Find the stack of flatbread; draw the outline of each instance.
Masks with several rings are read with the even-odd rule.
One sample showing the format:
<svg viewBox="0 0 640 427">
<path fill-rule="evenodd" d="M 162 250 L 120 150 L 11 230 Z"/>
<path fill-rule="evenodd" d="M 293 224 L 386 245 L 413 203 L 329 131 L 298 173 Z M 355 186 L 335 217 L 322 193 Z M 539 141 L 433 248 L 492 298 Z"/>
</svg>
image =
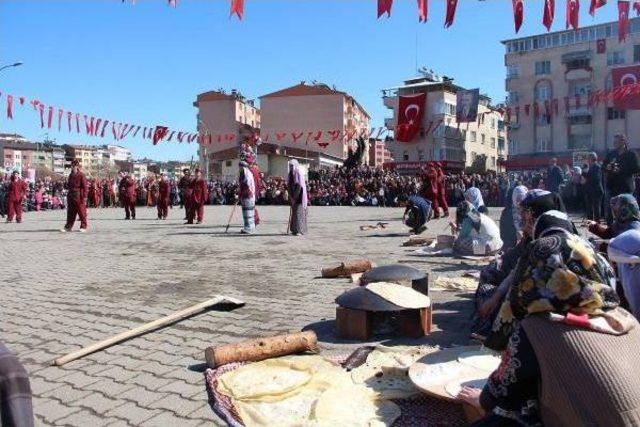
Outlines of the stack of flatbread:
<svg viewBox="0 0 640 427">
<path fill-rule="evenodd" d="M 439 276 L 434 282 L 432 286 L 430 286 L 430 290 L 457 291 L 475 291 L 478 286 L 478 279 L 470 277 L 449 277 Z"/>
<path fill-rule="evenodd" d="M 394 403 L 382 400 L 378 394 L 362 385 L 354 384 L 348 372 L 318 356 L 289 356 L 245 365 L 220 377 L 218 381 L 218 391 L 230 398 L 246 426 L 374 426 L 391 425 L 400 415 L 400 409 Z"/>
</svg>

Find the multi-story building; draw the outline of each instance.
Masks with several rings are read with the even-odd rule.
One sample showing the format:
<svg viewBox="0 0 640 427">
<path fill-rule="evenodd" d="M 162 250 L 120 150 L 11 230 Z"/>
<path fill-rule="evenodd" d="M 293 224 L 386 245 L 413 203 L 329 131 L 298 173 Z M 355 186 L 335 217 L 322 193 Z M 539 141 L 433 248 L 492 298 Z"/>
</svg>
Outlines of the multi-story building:
<svg viewBox="0 0 640 427">
<path fill-rule="evenodd" d="M 613 87 L 612 72 L 614 68 L 640 63 L 640 18 L 630 19 L 629 34 L 624 42 L 618 41 L 618 21 L 580 28 L 576 31 L 562 31 L 502 41 L 505 46 L 507 105 L 511 112 L 509 135 L 509 159 L 506 166 L 511 169 L 535 168 L 548 165 L 548 158 L 557 157 L 561 163 L 569 163 L 582 158 L 585 152 L 595 151 L 602 154 L 611 148 L 614 135 L 621 133 L 628 136 L 632 148 L 639 149 L 640 121 L 640 110 L 616 110 L 611 101 L 607 103 L 589 103 L 590 94 L 597 90 L 610 91 Z M 552 103 L 552 114 L 533 114 L 536 103 L 539 110 L 546 104 Z M 516 118 L 516 108 L 519 112 Z"/>
<path fill-rule="evenodd" d="M 129 149 L 116 145 L 108 145 L 104 146 L 107 151 L 109 155 L 109 159 L 112 164 L 116 161 L 123 162 L 129 162 L 133 160 L 132 153 Z"/>
<path fill-rule="evenodd" d="M 140 161 L 135 161 L 133 164 L 133 177 L 138 180 L 143 178 L 147 178 L 148 174 L 148 163 Z"/>
<path fill-rule="evenodd" d="M 0 134 L 0 155 L 3 160 L 3 168 L 4 172 L 9 172 L 15 170 L 23 174 L 30 169 L 37 170 L 40 168 L 45 168 L 52 172 L 59 174 L 64 174 L 64 162 L 65 152 L 63 148 L 49 142 L 39 143 L 30 142 L 23 137 L 19 135 Z"/>
<path fill-rule="evenodd" d="M 222 90 L 206 92 L 198 95 L 196 101 L 192 104 L 198 109 L 197 118 L 198 123 L 197 128 L 201 134 L 212 134 L 211 142 L 205 138 L 199 147 L 198 152 L 200 166 L 207 176 L 218 175 L 222 174 L 223 162 L 230 158 L 237 157 L 239 143 L 241 143 L 245 136 L 260 129 L 261 123 L 261 112 L 255 105 L 254 101 L 246 99 L 241 93 L 234 89 L 229 95 Z"/>
<path fill-rule="evenodd" d="M 381 139 L 369 138 L 369 160 L 368 165 L 374 167 L 382 167 L 385 163 L 393 161 L 390 151 L 386 147 L 385 140 Z"/>
<path fill-rule="evenodd" d="M 393 116 L 385 120 L 385 127 L 394 130 L 397 125 L 397 112 L 400 96 L 426 93 L 426 100 L 423 112 L 420 132 L 413 142 L 400 142 L 392 138 L 386 144 L 394 161 L 388 162 L 385 166 L 407 173 L 414 173 L 434 161 L 440 162 L 447 169 L 462 169 L 473 164 L 477 156 L 486 155 L 486 169 L 498 171 L 502 168 L 499 161 L 500 156 L 506 156 L 506 148 L 504 142 L 507 137 L 503 122 L 503 109 L 492 106 L 490 98 L 485 95 L 479 95 L 478 121 L 469 123 L 457 123 L 456 118 L 457 92 L 465 89 L 453 83 L 453 79 L 438 76 L 432 72 L 423 71 L 423 75 L 405 81 L 403 85 L 383 90 L 383 104 L 393 111 Z M 499 150 L 501 138 L 503 142 L 501 155 Z"/>
</svg>

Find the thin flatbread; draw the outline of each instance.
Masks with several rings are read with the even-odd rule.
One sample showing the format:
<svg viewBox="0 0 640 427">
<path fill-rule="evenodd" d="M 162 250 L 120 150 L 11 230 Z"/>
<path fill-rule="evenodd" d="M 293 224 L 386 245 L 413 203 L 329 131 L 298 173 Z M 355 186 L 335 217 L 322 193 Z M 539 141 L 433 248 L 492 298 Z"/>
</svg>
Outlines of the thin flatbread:
<svg viewBox="0 0 640 427">
<path fill-rule="evenodd" d="M 481 350 L 462 353 L 458 358 L 458 362 L 464 365 L 470 366 L 480 370 L 485 371 L 490 373 L 496 370 L 500 364 L 501 360 L 499 356 L 486 350 Z"/>
<path fill-rule="evenodd" d="M 393 283 L 383 282 L 375 282 L 367 284 L 366 289 L 391 303 L 404 308 L 411 309 L 418 309 L 425 308 L 430 306 L 430 298 L 427 296 L 411 288 Z"/>
<path fill-rule="evenodd" d="M 320 426 L 342 426 L 367 427 L 380 425 L 389 426 L 402 414 L 400 408 L 392 402 L 385 400 L 379 400 L 375 394 L 363 386 L 355 385 L 345 388 L 334 387 L 324 392 L 318 400 L 315 409 L 315 419 Z"/>
<path fill-rule="evenodd" d="M 469 387 L 476 388 L 482 390 L 486 384 L 488 379 L 486 378 L 479 379 L 475 378 L 476 379 L 464 379 L 454 380 L 448 383 L 445 387 L 446 392 L 452 397 L 456 398 L 459 394 L 463 387 Z"/>
</svg>

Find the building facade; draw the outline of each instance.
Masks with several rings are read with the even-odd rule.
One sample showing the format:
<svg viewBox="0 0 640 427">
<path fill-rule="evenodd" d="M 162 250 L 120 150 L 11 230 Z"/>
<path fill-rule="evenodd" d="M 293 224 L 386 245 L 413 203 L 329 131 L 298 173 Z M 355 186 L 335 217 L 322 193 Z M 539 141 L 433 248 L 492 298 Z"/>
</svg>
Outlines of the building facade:
<svg viewBox="0 0 640 427">
<path fill-rule="evenodd" d="M 618 42 L 618 21 L 580 28 L 576 31 L 561 31 L 503 41 L 505 47 L 507 104 L 511 114 L 509 129 L 509 159 L 506 166 L 511 169 L 524 169 L 546 166 L 550 157 L 558 157 L 561 163 L 570 163 L 577 158 L 582 159 L 586 152 L 595 151 L 602 154 L 611 148 L 614 134 L 627 134 L 632 149 L 640 149 L 640 110 L 616 110 L 611 101 L 607 103 L 590 103 L 590 95 L 597 90 L 609 91 L 613 88 L 612 69 L 640 63 L 640 18 L 630 19 L 629 33 L 625 42 Z M 545 113 L 535 113 L 536 103 Z M 551 104 L 552 113 L 546 114 L 546 105 Z"/>
<path fill-rule="evenodd" d="M 255 101 L 246 99 L 240 92 L 234 89 L 228 94 L 221 90 L 203 93 L 198 95 L 196 101 L 192 104 L 198 109 L 197 116 L 197 129 L 202 134 L 211 134 L 212 138 L 210 144 L 208 139 L 204 139 L 199 146 L 198 150 L 199 164 L 206 176 L 220 175 L 222 171 L 222 163 L 225 159 L 220 153 L 234 147 L 236 157 L 238 144 L 248 135 L 259 130 L 261 126 L 261 112 L 255 105 Z M 218 141 L 217 136 L 225 136 Z"/>
<path fill-rule="evenodd" d="M 491 105 L 491 99 L 483 94 L 479 99 L 477 122 L 457 124 L 456 117 L 457 91 L 465 89 L 453 83 L 453 79 L 438 76 L 431 72 L 424 71 L 422 76 L 406 80 L 402 86 L 383 90 L 383 104 L 393 112 L 392 117 L 385 119 L 385 126 L 392 131 L 397 125 L 397 112 L 400 96 L 426 93 L 426 100 L 419 134 L 412 142 L 401 142 L 391 138 L 386 144 L 393 160 L 386 165 L 399 170 L 406 169 L 413 173 L 431 162 L 440 162 L 448 169 L 459 170 L 472 165 L 478 156 L 486 156 L 486 170 L 501 171 L 502 159 L 506 157 L 506 145 L 507 133 L 504 124 L 504 110 Z"/>
<path fill-rule="evenodd" d="M 109 157 L 109 161 L 113 164 L 117 161 L 122 162 L 132 162 L 133 158 L 131 150 L 120 146 L 114 145 L 107 145 L 103 147 L 108 153 Z"/>
<path fill-rule="evenodd" d="M 65 153 L 64 149 L 60 146 L 48 142 L 40 143 L 34 143 L 19 135 L 0 134 L 0 156 L 3 160 L 3 172 L 8 173 L 15 170 L 24 175 L 30 169 L 37 170 L 41 168 L 45 168 L 51 172 L 62 175 L 64 173 Z"/>
<path fill-rule="evenodd" d="M 384 163 L 393 161 L 390 151 L 386 147 L 385 140 L 381 139 L 369 138 L 369 160 L 368 164 L 372 167 L 383 167 Z"/>
</svg>

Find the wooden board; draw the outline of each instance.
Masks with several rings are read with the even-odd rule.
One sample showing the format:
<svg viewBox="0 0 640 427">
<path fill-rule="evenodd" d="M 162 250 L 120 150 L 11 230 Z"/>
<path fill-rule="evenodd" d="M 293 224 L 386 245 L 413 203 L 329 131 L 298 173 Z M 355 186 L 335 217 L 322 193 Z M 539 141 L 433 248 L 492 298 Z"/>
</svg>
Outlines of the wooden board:
<svg viewBox="0 0 640 427">
<path fill-rule="evenodd" d="M 490 372 L 484 371 L 458 362 L 458 357 L 462 354 L 467 352 L 480 350 L 481 346 L 464 346 L 446 349 L 432 353 L 422 358 L 412 365 L 409 370 L 409 376 L 414 385 L 421 391 L 434 397 L 448 401 L 459 402 L 457 398 L 453 397 L 447 392 L 445 388 L 447 384 L 458 379 L 477 379 L 488 378 Z M 447 372 L 450 366 L 457 371 L 451 376 L 440 376 L 431 374 L 446 363 L 446 367 L 442 369 Z"/>
</svg>

